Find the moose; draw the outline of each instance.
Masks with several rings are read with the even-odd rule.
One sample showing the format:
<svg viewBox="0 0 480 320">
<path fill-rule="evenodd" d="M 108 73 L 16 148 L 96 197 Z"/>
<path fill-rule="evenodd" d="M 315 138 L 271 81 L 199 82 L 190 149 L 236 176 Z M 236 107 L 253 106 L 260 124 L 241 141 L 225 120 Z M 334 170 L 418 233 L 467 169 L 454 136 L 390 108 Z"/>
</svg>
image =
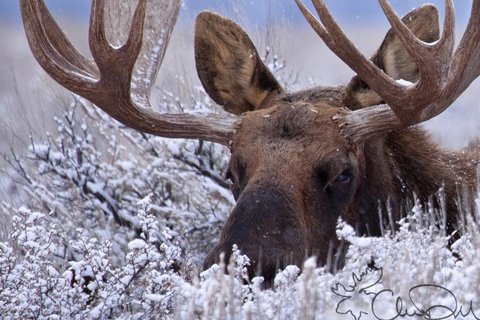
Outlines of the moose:
<svg viewBox="0 0 480 320">
<path fill-rule="evenodd" d="M 127 39 L 123 46 L 115 47 L 108 42 L 105 30 L 106 0 L 93 0 L 89 28 L 89 43 L 93 61 L 86 59 L 74 48 L 55 21 L 42 0 L 20 0 L 24 25 L 30 47 L 37 61 L 52 78 L 67 89 L 87 99 L 123 124 L 139 131 L 168 138 L 199 139 L 221 144 L 229 148 L 231 155 L 227 176 L 237 203 L 223 227 L 218 244 L 205 259 L 205 268 L 215 263 L 223 252 L 227 260 L 234 244 L 251 259 L 250 275 L 261 273 L 267 279 L 272 279 L 278 269 L 288 264 L 301 265 L 307 256 L 314 255 L 323 265 L 339 243 L 335 230 L 339 218 L 353 226 L 359 235 L 380 236 L 384 222 L 378 212 L 388 212 L 394 221 L 398 220 L 413 195 L 424 204 L 441 190 L 445 200 L 433 200 L 439 208 L 444 206 L 446 230 L 451 233 L 458 227 L 461 209 L 456 201 L 459 190 L 471 190 L 475 188 L 477 166 L 480 161 L 480 146 L 473 144 L 468 148 L 455 152 L 443 151 L 417 124 L 432 118 L 447 109 L 480 74 L 480 0 L 473 0 L 470 18 L 464 34 L 456 49 L 454 41 L 455 17 L 453 0 L 446 0 L 444 24 L 441 32 L 437 8 L 429 4 L 422 5 L 400 18 L 388 0 L 378 0 L 392 27 L 374 55 L 369 59 L 362 55 L 335 21 L 323 0 L 312 0 L 318 18 L 299 0 L 295 0 L 307 22 L 329 48 L 357 74 L 348 83 L 334 87 L 317 87 L 297 92 L 289 92 L 282 87 L 262 61 L 250 38 L 236 23 L 212 12 L 202 12 L 196 19 L 194 47 L 197 71 L 205 92 L 228 113 L 207 115 L 162 113 L 154 111 L 149 101 L 149 96 L 179 11 L 180 0 L 137 1 Z M 164 17 L 155 24 L 146 24 L 146 16 L 154 4 Z"/>
</svg>

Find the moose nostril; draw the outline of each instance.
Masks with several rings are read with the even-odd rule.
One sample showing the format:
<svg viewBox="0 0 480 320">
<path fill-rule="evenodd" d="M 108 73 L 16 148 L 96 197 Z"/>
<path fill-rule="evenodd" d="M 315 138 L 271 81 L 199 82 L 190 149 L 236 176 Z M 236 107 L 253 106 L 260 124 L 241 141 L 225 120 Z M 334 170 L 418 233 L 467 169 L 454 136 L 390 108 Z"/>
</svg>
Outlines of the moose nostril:
<svg viewBox="0 0 480 320">
<path fill-rule="evenodd" d="M 296 211 L 291 203 L 289 193 L 276 187 L 260 185 L 251 187 L 244 191 L 240 200 L 228 219 L 220 237 L 220 242 L 214 250 L 210 253 L 205 261 L 204 269 L 219 261 L 219 254 L 224 251 L 225 255 L 224 263 L 228 264 L 232 251 L 233 244 L 237 245 L 241 253 L 250 259 L 250 265 L 247 269 L 249 277 L 261 276 L 268 280 L 273 280 L 278 269 L 285 267 L 288 262 L 300 263 L 303 258 L 306 245 L 306 240 L 302 225 L 296 217 Z M 292 258 L 293 256 L 301 259 Z"/>
</svg>

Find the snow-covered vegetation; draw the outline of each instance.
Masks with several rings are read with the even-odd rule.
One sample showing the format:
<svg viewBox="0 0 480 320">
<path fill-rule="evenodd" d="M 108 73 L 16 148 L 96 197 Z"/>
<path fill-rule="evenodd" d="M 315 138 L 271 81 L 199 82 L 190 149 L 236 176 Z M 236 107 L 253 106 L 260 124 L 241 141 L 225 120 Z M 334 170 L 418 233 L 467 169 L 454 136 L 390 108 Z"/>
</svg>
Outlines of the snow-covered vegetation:
<svg viewBox="0 0 480 320">
<path fill-rule="evenodd" d="M 125 236 L 129 241 L 124 248 L 115 248 L 114 238 L 104 239 L 90 235 L 83 226 L 69 232 L 59 224 L 58 216 L 21 208 L 13 212 L 13 228 L 7 240 L 0 243 L 0 312 L 5 319 L 58 319 L 62 318 L 83 319 L 105 319 L 110 318 L 133 319 L 358 319 L 389 319 L 409 317 L 431 319 L 478 319 L 480 314 L 480 273 L 478 225 L 471 221 L 464 235 L 452 245 L 452 250 L 447 248 L 448 239 L 423 219 L 424 213 L 418 205 L 414 208 L 411 215 L 401 222 L 400 230 L 393 235 L 389 232 L 383 238 L 357 238 L 351 227 L 340 222 L 337 234 L 350 244 L 344 268 L 335 275 L 317 267 L 313 259 L 306 261 L 302 272 L 295 266 L 288 266 L 275 277 L 274 289 L 261 290 L 262 278 L 247 279 L 244 271 L 249 259 L 234 249 L 234 258 L 225 274 L 223 265 L 216 265 L 200 274 L 188 264 L 188 246 L 177 240 L 178 226 L 168 227 L 162 224 L 155 212 L 154 196 L 150 195 L 137 203 L 138 209 L 134 218 L 137 234 L 131 237 Z"/>
<path fill-rule="evenodd" d="M 386 230 L 382 238 L 357 237 L 351 227 L 339 220 L 336 235 L 345 241 L 348 248 L 343 266 L 333 274 L 325 266 L 317 266 L 314 259 L 307 260 L 301 270 L 295 266 L 289 266 L 279 272 L 272 288 L 263 289 L 261 277 L 248 279 L 245 268 L 250 260 L 235 248 L 229 265 L 216 265 L 202 272 L 202 260 L 216 242 L 221 228 L 234 203 L 224 176 L 228 159 L 228 149 L 207 142 L 162 139 L 138 133 L 120 126 L 79 97 L 70 95 L 50 101 L 57 110 L 55 118 L 46 120 L 52 133 L 29 129 L 26 149 L 16 148 L 5 151 L 0 184 L 2 188 L 0 216 L 0 319 L 354 319 L 480 319 L 480 195 L 477 195 L 477 210 L 466 216 L 461 235 L 454 243 L 429 219 L 435 212 L 416 203 L 396 232 Z M 155 99 L 161 110 L 202 110 L 215 108 L 204 92 L 182 76 L 175 76 L 176 90 L 157 92 Z M 294 47 L 282 36 L 283 46 L 276 43 L 283 30 L 267 32 L 268 37 L 262 37 L 264 61 L 288 88 L 305 87 L 289 60 L 278 54 L 279 47 Z M 339 77 L 334 63 L 324 66 L 314 83 L 322 82 L 325 77 Z M 15 104 L 25 103 L 21 98 Z"/>
<path fill-rule="evenodd" d="M 351 227 L 339 221 L 337 235 L 349 245 L 344 266 L 334 274 L 316 264 L 314 259 L 307 260 L 302 271 L 296 266 L 288 266 L 276 276 L 273 288 L 263 290 L 261 277 L 248 280 L 245 268 L 250 260 L 235 249 L 230 266 L 215 265 L 206 271 L 201 272 L 201 262 L 218 237 L 219 231 L 234 202 L 222 176 L 228 156 L 222 147 L 198 141 L 173 141 L 144 135 L 121 127 L 75 95 L 65 113 L 54 118 L 57 131 L 39 140 L 32 138 L 25 157 L 12 151 L 6 158 L 10 166 L 4 173 L 21 188 L 26 205 L 17 208 L 4 201 L 1 216 L 11 227 L 3 236 L 0 245 L 0 313 L 4 319 L 57 319 L 64 318 L 87 319 L 158 319 L 388 319 L 408 317 L 432 319 L 449 318 L 480 319 L 480 262 L 479 209 L 466 218 L 462 235 L 449 249 L 449 240 L 438 226 L 432 225 L 432 209 L 415 205 L 396 232 L 385 231 L 384 238 L 358 238 Z M 192 93 L 193 108 L 213 107 L 202 91 Z M 162 98 L 163 108 L 186 107 L 173 94 L 165 93 Z M 270 63 L 273 70 L 281 73 L 284 67 L 277 56 Z"/>
</svg>

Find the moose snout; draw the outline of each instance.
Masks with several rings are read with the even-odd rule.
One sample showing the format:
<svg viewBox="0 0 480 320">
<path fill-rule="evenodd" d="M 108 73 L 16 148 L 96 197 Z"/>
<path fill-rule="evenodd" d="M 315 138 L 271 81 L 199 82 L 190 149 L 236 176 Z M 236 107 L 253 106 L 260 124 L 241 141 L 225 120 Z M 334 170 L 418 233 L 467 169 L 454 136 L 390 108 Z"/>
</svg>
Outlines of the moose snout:
<svg viewBox="0 0 480 320">
<path fill-rule="evenodd" d="M 250 258 L 249 276 L 263 276 L 267 281 L 273 279 L 278 269 L 290 264 L 301 265 L 307 253 L 306 228 L 303 223 L 287 194 L 274 188 L 264 187 L 256 187 L 245 190 L 222 230 L 219 243 L 208 255 L 204 262 L 204 268 L 208 268 L 213 264 L 219 262 L 219 257 L 223 253 L 225 263 L 229 262 L 233 248 L 235 244 L 241 252 Z"/>
</svg>

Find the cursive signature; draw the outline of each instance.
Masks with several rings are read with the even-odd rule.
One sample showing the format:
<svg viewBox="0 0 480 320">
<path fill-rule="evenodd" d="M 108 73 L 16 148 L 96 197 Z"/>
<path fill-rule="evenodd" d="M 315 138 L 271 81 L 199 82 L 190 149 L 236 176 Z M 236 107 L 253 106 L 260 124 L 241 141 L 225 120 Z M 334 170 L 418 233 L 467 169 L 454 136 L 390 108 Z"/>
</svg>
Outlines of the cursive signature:
<svg viewBox="0 0 480 320">
<path fill-rule="evenodd" d="M 475 313 L 473 302 L 472 300 L 466 305 L 459 305 L 457 298 L 452 291 L 442 286 L 434 284 L 426 284 L 416 285 L 410 288 L 408 292 L 408 298 L 404 298 L 397 296 L 393 290 L 386 288 L 376 291 L 376 285 L 380 284 L 383 276 L 383 268 L 376 268 L 368 267 L 358 274 L 352 273 L 350 284 L 346 285 L 338 283 L 331 287 L 331 291 L 341 299 L 336 308 L 337 314 L 349 315 L 355 320 L 361 320 L 364 315 L 380 320 L 393 320 L 403 318 L 411 318 L 433 320 L 453 319 L 469 317 L 471 319 L 480 320 L 480 316 Z M 362 295 L 371 299 L 367 305 L 356 305 L 354 297 Z M 440 302 L 433 301 L 431 297 L 442 297 Z"/>
</svg>

